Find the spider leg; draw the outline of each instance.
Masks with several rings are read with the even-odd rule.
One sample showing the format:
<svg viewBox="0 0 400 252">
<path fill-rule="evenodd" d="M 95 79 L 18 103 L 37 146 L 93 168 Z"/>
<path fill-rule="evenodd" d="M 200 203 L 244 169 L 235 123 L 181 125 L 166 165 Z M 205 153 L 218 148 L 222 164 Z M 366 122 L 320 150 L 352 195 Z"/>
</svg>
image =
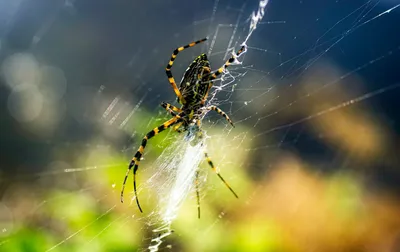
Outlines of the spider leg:
<svg viewBox="0 0 400 252">
<path fill-rule="evenodd" d="M 214 80 L 215 79 L 221 74 L 222 74 L 225 69 L 234 62 L 237 57 L 238 57 L 245 51 L 246 47 L 244 46 L 243 45 L 239 51 L 238 49 L 238 52 L 230 57 L 226 62 L 225 64 L 212 74 L 211 73 L 210 81 Z"/>
<path fill-rule="evenodd" d="M 136 202 L 140 211 L 143 212 L 140 205 L 137 195 L 136 182 L 136 173 L 139 167 L 140 160 L 143 154 L 148 140 L 168 128 L 177 123 L 181 118 L 180 116 L 176 116 L 158 127 L 155 128 L 151 131 L 146 134 L 142 141 L 141 145 L 132 160 L 127 170 L 123 183 L 121 193 L 121 202 L 123 202 L 123 198 L 125 186 L 130 171 L 134 166 L 133 173 L 134 190 L 136 201 Z"/>
<path fill-rule="evenodd" d="M 173 116 L 176 116 L 177 114 L 182 112 L 182 110 L 181 109 L 170 104 L 165 102 L 162 102 L 161 105 L 164 108 Z M 179 113 L 174 113 L 177 112 Z"/>
<path fill-rule="evenodd" d="M 199 187 L 199 171 L 196 171 L 195 187 L 196 189 L 197 204 L 198 212 L 198 217 L 200 220 L 200 202 Z"/>
<path fill-rule="evenodd" d="M 163 102 L 162 101 L 161 106 L 167 110 L 168 112 L 168 109 L 171 109 L 176 112 L 180 112 L 178 113 L 182 112 L 182 109 L 177 107 L 165 102 Z"/>
<path fill-rule="evenodd" d="M 183 121 L 182 121 L 178 123 L 173 127 L 173 130 L 179 133 L 183 133 L 181 132 L 183 131 L 178 128 L 183 124 Z"/>
<path fill-rule="evenodd" d="M 218 70 L 211 74 L 210 79 L 209 78 L 210 83 L 207 90 L 206 94 L 203 99 L 203 105 L 206 99 L 207 99 L 208 93 L 212 86 L 212 81 L 216 79 L 219 75 L 223 73 L 226 68 L 234 62 L 237 57 L 238 57 L 245 51 L 246 47 L 244 46 L 242 46 L 237 52 L 236 54 L 231 56 L 222 67 L 221 66 Z"/>
<path fill-rule="evenodd" d="M 165 108 L 172 116 L 178 116 L 182 117 L 183 113 L 183 111 L 181 109 L 170 104 L 168 103 L 165 102 L 161 103 L 161 106 Z M 182 130 L 179 130 L 179 128 L 183 123 L 183 121 L 178 122 L 173 128 L 173 130 L 179 133 L 182 133 Z M 175 113 L 178 112 L 179 114 Z"/>
<path fill-rule="evenodd" d="M 212 169 L 218 176 L 221 180 L 234 195 L 237 199 L 238 197 L 238 196 L 225 180 L 223 178 L 217 170 L 210 158 L 209 158 L 207 153 L 205 153 L 205 157 L 208 163 L 211 167 Z"/>
<path fill-rule="evenodd" d="M 207 106 L 206 110 L 213 110 L 215 111 L 227 120 L 232 126 L 233 127 L 235 127 L 233 123 L 227 114 L 223 111 L 217 107 L 213 105 L 208 107 Z"/>
<path fill-rule="evenodd" d="M 172 66 L 179 52 L 180 52 L 187 48 L 192 47 L 207 40 L 207 38 L 205 38 L 191 43 L 187 45 L 180 47 L 174 50 L 170 60 L 166 68 L 166 73 L 169 81 L 175 93 L 178 98 L 178 100 L 181 104 L 185 104 L 186 103 L 185 100 L 179 90 L 177 86 L 171 71 Z"/>
</svg>

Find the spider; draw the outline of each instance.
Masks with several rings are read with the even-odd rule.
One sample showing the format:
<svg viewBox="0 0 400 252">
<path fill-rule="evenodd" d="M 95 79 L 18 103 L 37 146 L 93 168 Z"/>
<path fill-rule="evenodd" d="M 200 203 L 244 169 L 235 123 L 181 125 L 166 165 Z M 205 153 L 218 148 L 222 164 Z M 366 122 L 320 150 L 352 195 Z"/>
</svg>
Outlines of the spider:
<svg viewBox="0 0 400 252">
<path fill-rule="evenodd" d="M 206 54 L 202 54 L 196 58 L 189 66 L 185 72 L 178 89 L 171 71 L 172 66 L 179 52 L 183 50 L 201 43 L 208 39 L 205 38 L 181 47 L 174 50 L 170 60 L 166 68 L 166 73 L 168 80 L 174 91 L 177 97 L 177 102 L 183 105 L 179 108 L 165 102 L 160 103 L 162 107 L 174 117 L 152 130 L 145 135 L 139 148 L 130 163 L 123 182 L 121 193 L 121 202 L 123 202 L 123 197 L 125 185 L 130 172 L 133 166 L 133 175 L 134 191 L 137 205 L 140 211 L 143 212 L 137 195 L 136 182 L 136 175 L 139 167 L 139 163 L 147 143 L 149 139 L 172 126 L 174 130 L 180 133 L 187 132 L 189 139 L 202 139 L 201 121 L 205 113 L 211 110 L 215 111 L 223 117 L 234 127 L 233 123 L 226 113 L 214 105 L 210 106 L 205 106 L 208 94 L 213 84 L 213 81 L 230 65 L 246 50 L 245 46 L 242 46 L 240 50 L 229 58 L 224 65 L 214 72 L 211 72 L 209 60 L 207 58 Z M 204 153 L 207 161 L 211 168 L 218 176 L 221 180 L 234 195 L 237 199 L 239 197 L 223 178 L 217 170 L 207 153 Z M 197 200 L 198 208 L 198 217 L 200 218 L 199 194 L 196 181 Z M 195 176 L 198 177 L 198 172 Z"/>
</svg>

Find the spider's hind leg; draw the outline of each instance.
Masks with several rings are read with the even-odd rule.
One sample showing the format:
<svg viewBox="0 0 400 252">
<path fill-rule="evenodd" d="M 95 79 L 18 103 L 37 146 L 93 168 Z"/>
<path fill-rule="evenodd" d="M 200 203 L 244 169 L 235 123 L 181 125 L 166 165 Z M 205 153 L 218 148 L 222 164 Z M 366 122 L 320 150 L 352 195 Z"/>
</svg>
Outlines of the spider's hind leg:
<svg viewBox="0 0 400 252">
<path fill-rule="evenodd" d="M 198 215 L 199 220 L 200 218 L 200 201 L 199 186 L 199 171 L 196 171 L 195 185 L 196 193 L 197 201 Z"/>
<path fill-rule="evenodd" d="M 212 169 L 217 175 L 226 186 L 234 195 L 237 199 L 238 197 L 238 196 L 225 180 L 223 178 L 217 170 L 210 158 L 209 158 L 207 153 L 205 153 L 205 157 L 208 163 Z"/>
</svg>

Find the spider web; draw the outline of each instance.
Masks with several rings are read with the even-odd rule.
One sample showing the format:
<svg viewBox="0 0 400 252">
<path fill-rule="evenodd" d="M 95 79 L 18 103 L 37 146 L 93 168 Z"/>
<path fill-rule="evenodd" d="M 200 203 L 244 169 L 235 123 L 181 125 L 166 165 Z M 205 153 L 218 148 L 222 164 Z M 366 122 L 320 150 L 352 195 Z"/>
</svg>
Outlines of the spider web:
<svg viewBox="0 0 400 252">
<path fill-rule="evenodd" d="M 399 209 L 399 179 L 397 154 L 399 125 L 397 111 L 400 81 L 395 69 L 399 62 L 400 39 L 396 29 L 400 14 L 398 1 L 227 1 L 223 0 L 164 3 L 119 3 L 77 0 L 73 1 L 43 1 L 37 5 L 29 27 L 24 19 L 33 1 L 0 2 L 0 9 L 5 13 L 0 35 L 0 49 L 2 78 L 1 93 L 5 113 L 2 150 L 6 157 L 2 171 L 2 196 L 0 204 L 0 246 L 6 251 L 22 251 L 24 246 L 41 251 L 165 250 L 184 251 L 258 250 L 301 251 L 349 250 L 361 244 L 368 251 L 383 247 L 396 252 L 400 229 L 396 216 Z M 118 202 L 124 171 L 146 132 L 170 118 L 159 104 L 163 101 L 178 105 L 163 71 L 174 48 L 204 37 L 209 37 L 207 42 L 179 53 L 172 70 L 177 81 L 196 55 L 206 52 L 214 71 L 245 43 L 247 49 L 213 86 L 206 105 L 217 105 L 228 114 L 235 124 L 235 129 L 211 110 L 202 121 L 206 139 L 195 146 L 182 134 L 167 130 L 149 141 L 137 175 L 139 198 L 145 213 L 139 213 L 132 190 L 132 176 L 128 179 L 125 204 Z M 222 175 L 239 195 L 236 200 L 204 161 L 204 150 L 208 153 Z M 197 219 L 196 180 L 199 186 L 201 219 Z M 349 237 L 344 243 L 337 237 Z M 380 215 L 388 216 L 385 220 L 378 219 Z M 371 228 L 378 231 L 366 234 Z"/>
</svg>

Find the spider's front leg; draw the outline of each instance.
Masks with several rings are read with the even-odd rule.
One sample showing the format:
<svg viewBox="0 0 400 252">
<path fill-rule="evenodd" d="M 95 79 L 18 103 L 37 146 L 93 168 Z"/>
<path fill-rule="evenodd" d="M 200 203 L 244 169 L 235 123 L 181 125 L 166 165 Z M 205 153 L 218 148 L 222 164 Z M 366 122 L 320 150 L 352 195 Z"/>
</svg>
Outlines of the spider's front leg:
<svg viewBox="0 0 400 252">
<path fill-rule="evenodd" d="M 238 52 L 230 57 L 222 67 L 221 67 L 211 75 L 210 80 L 211 81 L 216 79 L 219 75 L 223 73 L 224 70 L 234 62 L 236 58 L 240 56 L 246 50 L 246 46 L 242 46 L 240 50 L 238 50 Z"/>
<path fill-rule="evenodd" d="M 183 51 L 183 50 L 194 46 L 207 40 L 207 38 L 206 38 L 196 41 L 184 46 L 182 46 L 174 50 L 169 62 L 165 70 L 166 70 L 166 74 L 168 78 L 168 80 L 173 89 L 175 93 L 178 98 L 179 103 L 183 104 L 187 103 L 179 90 L 177 86 L 174 78 L 172 74 L 171 69 L 176 58 L 179 52 Z"/>
<path fill-rule="evenodd" d="M 209 85 L 206 93 L 203 99 L 202 104 L 204 104 L 208 96 L 209 91 L 211 88 L 213 84 L 213 80 L 217 79 L 217 77 L 223 73 L 225 69 L 233 63 L 237 57 L 239 57 L 242 53 L 246 51 L 246 46 L 242 46 L 237 52 L 237 53 L 233 55 L 227 60 L 225 64 L 216 71 L 213 73 L 211 75 L 208 81 L 209 81 L 210 84 Z"/>
<path fill-rule="evenodd" d="M 136 202 L 140 211 L 143 212 L 140 205 L 137 195 L 136 182 L 136 173 L 138 169 L 140 161 L 141 158 L 144 152 L 144 150 L 147 144 L 147 141 L 156 135 L 172 126 L 173 125 L 177 123 L 181 120 L 181 117 L 177 115 L 173 118 L 167 121 L 163 124 L 158 127 L 155 128 L 151 131 L 146 134 L 142 141 L 141 145 L 132 160 L 128 168 L 124 179 L 122 188 L 121 193 L 121 202 L 123 202 L 123 198 L 125 186 L 130 171 L 134 166 L 133 173 L 134 190 L 136 201 Z"/>
</svg>

